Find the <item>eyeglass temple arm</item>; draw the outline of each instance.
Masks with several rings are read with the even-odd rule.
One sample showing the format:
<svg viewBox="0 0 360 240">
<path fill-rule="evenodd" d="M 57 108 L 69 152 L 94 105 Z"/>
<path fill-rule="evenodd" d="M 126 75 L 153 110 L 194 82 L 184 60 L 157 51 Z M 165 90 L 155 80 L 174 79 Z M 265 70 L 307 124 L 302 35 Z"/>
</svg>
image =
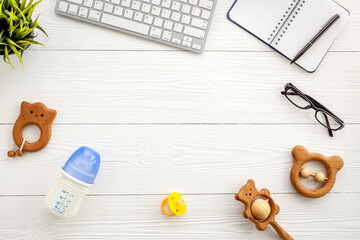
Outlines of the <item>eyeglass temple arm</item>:
<svg viewBox="0 0 360 240">
<path fill-rule="evenodd" d="M 306 96 L 312 101 L 314 101 L 312 102 L 318 106 L 316 107 L 319 107 L 323 109 L 337 117 L 341 122 L 343 122 L 342 120 L 328 109 L 316 100 L 313 98 L 307 95 Z"/>
<path fill-rule="evenodd" d="M 333 137 L 333 133 L 331 129 L 330 122 L 329 124 L 328 118 L 326 114 L 322 112 L 325 118 L 326 123 L 328 131 L 330 137 Z"/>
<path fill-rule="evenodd" d="M 318 107 L 322 108 L 323 109 L 337 117 L 342 123 L 343 121 L 333 113 L 320 103 L 316 100 L 308 95 L 305 94 L 305 96 L 309 98 L 313 103 L 314 104 Z M 294 92 L 290 92 L 292 93 L 288 93 L 286 94 L 293 95 L 300 95 Z M 285 95 L 285 92 L 283 91 L 280 93 L 283 95 Z"/>
</svg>

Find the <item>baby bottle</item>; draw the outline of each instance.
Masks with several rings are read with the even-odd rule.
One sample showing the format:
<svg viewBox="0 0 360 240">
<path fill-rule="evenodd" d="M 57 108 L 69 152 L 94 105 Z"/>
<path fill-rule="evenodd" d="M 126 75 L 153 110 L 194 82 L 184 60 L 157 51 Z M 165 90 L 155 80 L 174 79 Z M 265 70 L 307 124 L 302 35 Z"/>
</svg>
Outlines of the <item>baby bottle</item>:
<svg viewBox="0 0 360 240">
<path fill-rule="evenodd" d="M 93 149 L 86 147 L 81 147 L 71 155 L 71 156 L 62 168 L 61 173 L 56 184 L 45 197 L 45 206 L 50 212 L 58 216 L 66 218 L 74 217 L 78 212 L 83 198 L 89 191 L 91 186 L 93 185 L 100 166 L 100 155 Z"/>
</svg>

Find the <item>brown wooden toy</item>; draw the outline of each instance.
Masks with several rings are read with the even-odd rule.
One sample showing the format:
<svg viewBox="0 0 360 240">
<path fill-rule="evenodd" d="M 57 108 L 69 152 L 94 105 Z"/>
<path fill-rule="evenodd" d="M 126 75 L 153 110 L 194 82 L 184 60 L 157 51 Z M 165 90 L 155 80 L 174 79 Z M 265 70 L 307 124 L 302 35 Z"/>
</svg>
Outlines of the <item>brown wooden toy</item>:
<svg viewBox="0 0 360 240">
<path fill-rule="evenodd" d="M 250 219 L 255 225 L 258 230 L 263 231 L 267 228 L 269 223 L 276 231 L 281 238 L 285 240 L 290 240 L 294 239 L 275 221 L 275 216 L 279 213 L 280 209 L 278 205 L 274 202 L 270 195 L 270 191 L 266 189 L 262 189 L 259 192 L 255 186 L 255 183 L 251 178 L 240 190 L 238 194 L 235 195 L 235 199 L 240 201 L 245 204 L 245 209 L 243 213 L 243 217 Z"/>
<path fill-rule="evenodd" d="M 326 194 L 331 190 L 335 183 L 336 177 L 337 172 L 343 167 L 344 163 L 341 157 L 338 156 L 326 157 L 318 153 L 309 153 L 304 146 L 296 146 L 292 151 L 294 162 L 291 170 L 290 177 L 291 182 L 296 191 L 303 195 L 307 197 L 314 198 L 322 197 Z M 326 168 L 328 176 L 326 177 L 324 173 L 318 172 L 315 174 L 311 173 L 309 169 L 301 167 L 309 161 L 317 161 L 323 164 Z M 315 181 L 322 182 L 326 181 L 321 188 L 317 189 L 310 189 L 305 187 L 301 182 L 299 176 L 306 178 L 313 176 Z"/>
<path fill-rule="evenodd" d="M 13 130 L 13 137 L 15 144 L 19 149 L 15 152 L 13 149 L 8 152 L 8 157 L 15 157 L 15 155 L 22 156 L 24 151 L 31 152 L 35 152 L 40 150 L 44 148 L 48 143 L 51 137 L 52 123 L 56 116 L 57 112 L 54 110 L 48 109 L 44 104 L 40 103 L 31 104 L 24 101 L 21 105 L 21 111 L 19 116 L 14 125 Z M 30 143 L 25 140 L 22 135 L 23 130 L 26 126 L 31 124 L 34 124 L 38 126 L 41 132 L 41 135 L 38 141 L 34 143 Z"/>
</svg>

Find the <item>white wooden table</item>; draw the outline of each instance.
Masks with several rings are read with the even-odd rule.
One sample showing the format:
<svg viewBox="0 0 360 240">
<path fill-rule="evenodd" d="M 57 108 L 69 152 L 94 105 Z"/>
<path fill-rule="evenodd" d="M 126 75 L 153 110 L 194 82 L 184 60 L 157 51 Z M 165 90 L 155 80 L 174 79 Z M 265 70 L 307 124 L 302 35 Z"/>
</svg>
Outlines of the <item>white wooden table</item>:
<svg viewBox="0 0 360 240">
<path fill-rule="evenodd" d="M 219 0 L 205 52 L 201 56 L 58 16 L 54 12 L 55 0 L 46 0 L 36 10 L 42 13 L 40 21 L 49 34 L 50 40 L 39 34 L 38 38 L 47 47 L 33 47 L 24 54 L 25 69 L 12 70 L 8 65 L 0 62 L 0 152 L 2 156 L 0 163 L 0 239 L 274 239 L 278 238 L 270 226 L 265 232 L 258 232 L 250 221 L 242 217 L 243 205 L 234 199 L 234 195 L 249 178 L 255 179 L 258 188 L 268 188 L 281 209 L 276 219 L 295 239 L 360 239 L 360 80 L 360 1 L 344 0 L 338 1 L 351 11 L 352 17 L 315 74 L 309 74 L 295 66 L 290 66 L 287 60 L 226 19 L 226 13 L 233 2 L 229 0 Z M 98 177 L 90 195 L 85 198 L 79 216 L 68 220 L 60 219 L 47 212 L 43 205 L 44 196 L 56 181 L 59 169 L 73 152 L 82 145 L 93 147 L 101 153 L 102 163 Z M 294 190 L 288 177 L 292 164 L 291 149 L 298 144 L 306 146 L 310 151 L 342 156 L 345 164 L 331 193 L 320 199 L 304 198 Z M 58 111 L 49 145 L 42 151 L 11 160 L 5 157 L 12 144 L 12 126 L 18 116 L 22 100 L 33 102 L 41 102 Z M 316 122 L 313 111 L 301 111 L 290 104 L 279 92 L 289 81 L 327 106 L 346 122 L 346 127 L 330 139 L 326 130 Z M 161 213 L 160 204 L 163 198 L 174 190 L 183 193 L 189 208 L 184 216 L 169 218 Z M 37 133 L 34 128 L 28 128 L 26 134 Z M 311 171 L 320 170 L 320 166 L 313 164 Z"/>
</svg>

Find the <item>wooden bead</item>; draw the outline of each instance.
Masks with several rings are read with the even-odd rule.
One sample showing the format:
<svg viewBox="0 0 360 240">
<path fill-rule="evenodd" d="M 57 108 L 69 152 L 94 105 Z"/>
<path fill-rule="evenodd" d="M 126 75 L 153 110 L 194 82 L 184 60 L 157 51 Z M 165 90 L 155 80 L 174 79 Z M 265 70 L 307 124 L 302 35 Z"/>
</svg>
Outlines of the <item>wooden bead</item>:
<svg viewBox="0 0 360 240">
<path fill-rule="evenodd" d="M 319 172 L 318 171 L 315 175 L 315 181 L 320 182 L 320 183 L 324 181 L 326 178 L 324 174 L 325 173 Z"/>
<path fill-rule="evenodd" d="M 260 198 L 259 198 L 252 202 L 251 207 L 251 211 L 253 216 L 258 220 L 263 220 L 267 219 L 271 212 L 270 205 L 267 200 Z"/>
<path fill-rule="evenodd" d="M 8 152 L 8 157 L 13 158 L 16 156 L 16 155 L 15 151 L 11 150 L 9 151 Z"/>
<path fill-rule="evenodd" d="M 16 152 L 16 155 L 20 157 L 23 156 L 23 151 L 19 151 L 21 150 L 19 148 Z"/>
<path fill-rule="evenodd" d="M 300 173 L 300 174 L 302 178 L 306 178 L 310 177 L 311 173 L 309 169 L 307 168 L 303 168 Z"/>
</svg>

